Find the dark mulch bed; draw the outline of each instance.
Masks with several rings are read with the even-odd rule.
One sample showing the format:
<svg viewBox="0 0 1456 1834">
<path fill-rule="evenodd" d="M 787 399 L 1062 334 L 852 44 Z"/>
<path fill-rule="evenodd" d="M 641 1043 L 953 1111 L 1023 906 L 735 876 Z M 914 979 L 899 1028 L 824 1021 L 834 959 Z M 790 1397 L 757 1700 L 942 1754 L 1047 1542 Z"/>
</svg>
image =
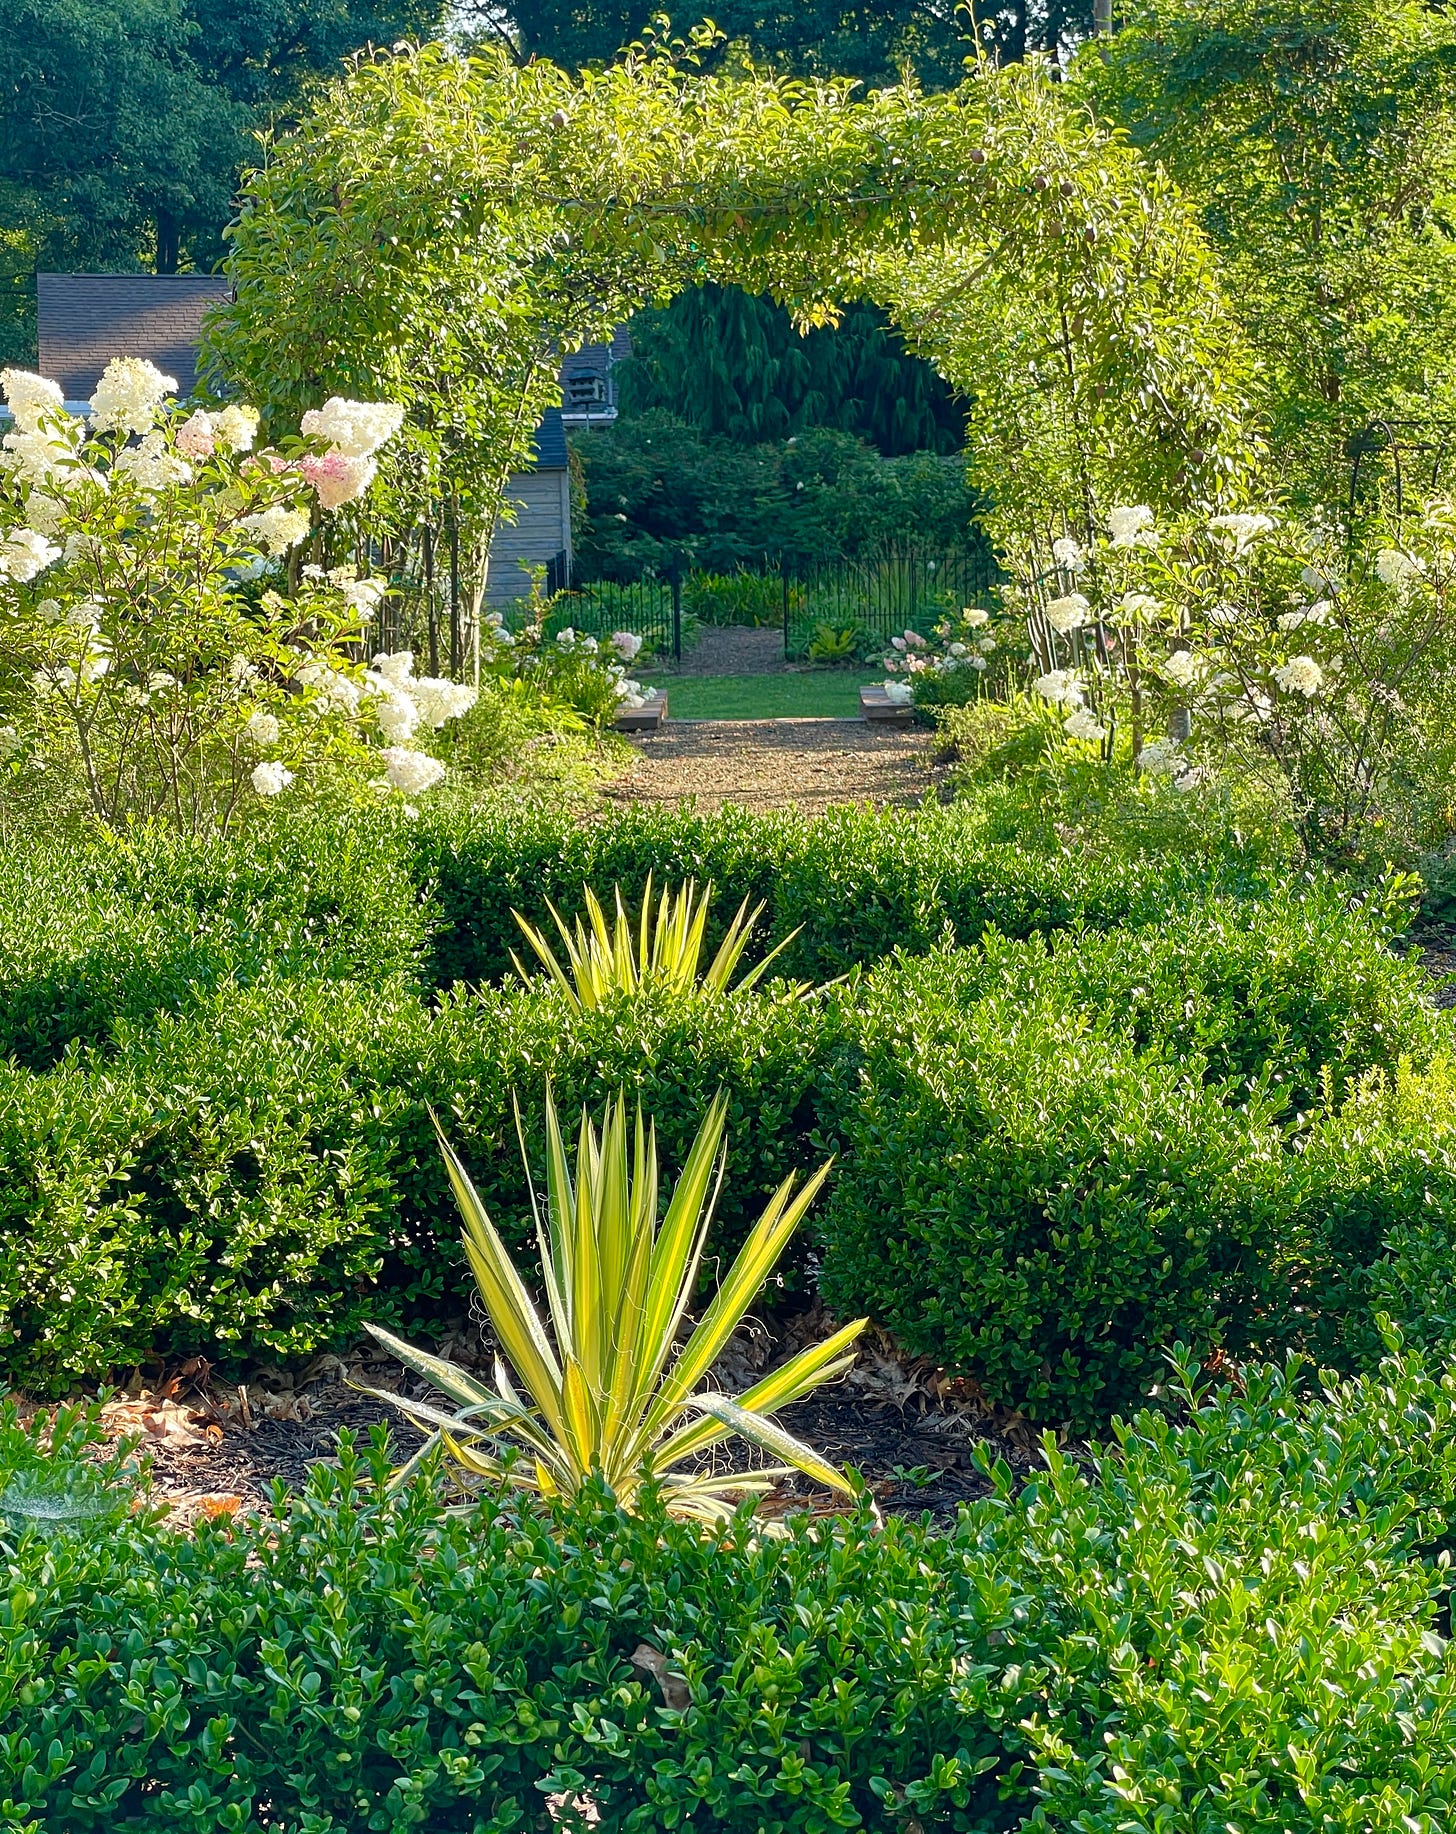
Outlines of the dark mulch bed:
<svg viewBox="0 0 1456 1834">
<path fill-rule="evenodd" d="M 424 1387 L 371 1347 L 360 1347 L 344 1358 L 328 1355 L 294 1370 L 259 1365 L 228 1381 L 195 1360 L 149 1385 L 134 1376 L 127 1392 L 110 1397 L 103 1413 L 112 1438 L 134 1438 L 155 1496 L 181 1520 L 266 1508 L 274 1483 L 295 1491 L 305 1483 L 311 1466 L 336 1460 L 339 1430 L 348 1428 L 363 1440 L 376 1425 L 389 1429 L 393 1456 L 403 1461 L 420 1441 L 416 1430 L 386 1403 L 359 1391 L 359 1385 L 424 1394 Z M 886 1341 L 867 1333 L 856 1369 L 848 1379 L 784 1411 L 784 1425 L 835 1461 L 862 1473 L 881 1510 L 951 1520 L 959 1503 L 986 1493 L 989 1485 L 976 1466 L 978 1446 L 1024 1475 L 1040 1464 L 1040 1437 L 1019 1415 L 987 1405 L 973 1384 L 947 1379 L 930 1365 L 898 1357 Z M 731 1393 L 830 1327 L 815 1308 L 752 1324 L 732 1344 L 716 1371 L 719 1384 Z M 774 1514 L 834 1506 L 806 1482 L 785 1484 L 764 1506 Z M 487 1348 L 468 1325 L 447 1338 L 445 1352 L 463 1362 L 480 1364 Z"/>
</svg>

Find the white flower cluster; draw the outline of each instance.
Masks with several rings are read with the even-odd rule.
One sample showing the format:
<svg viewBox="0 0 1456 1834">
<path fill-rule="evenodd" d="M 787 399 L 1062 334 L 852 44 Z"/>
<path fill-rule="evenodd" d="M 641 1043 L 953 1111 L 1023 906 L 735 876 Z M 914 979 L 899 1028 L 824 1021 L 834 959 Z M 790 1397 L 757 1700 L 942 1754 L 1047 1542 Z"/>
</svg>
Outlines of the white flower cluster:
<svg viewBox="0 0 1456 1834">
<path fill-rule="evenodd" d="M 122 356 L 109 362 L 90 401 L 93 431 L 144 435 L 152 429 L 162 402 L 177 391 L 177 379 L 165 375 L 146 359 Z"/>
<path fill-rule="evenodd" d="M 1403 593 L 1408 592 L 1424 573 L 1424 565 L 1420 559 L 1401 550 L 1392 550 L 1381 551 L 1376 557 L 1375 568 L 1377 576 L 1384 585 Z"/>
<path fill-rule="evenodd" d="M 1139 752 L 1136 761 L 1141 771 L 1152 777 L 1174 777 L 1186 768 L 1186 762 L 1176 741 L 1170 738 L 1158 738 L 1145 743 Z"/>
<path fill-rule="evenodd" d="M 1208 526 L 1210 530 L 1227 537 L 1236 557 L 1242 556 L 1258 537 L 1271 531 L 1275 526 L 1273 518 L 1261 513 L 1228 513 L 1210 517 Z"/>
<path fill-rule="evenodd" d="M 26 583 L 34 579 L 46 568 L 61 558 L 62 550 L 30 528 L 18 528 L 10 531 L 0 542 L 0 573 L 19 583 Z"/>
<path fill-rule="evenodd" d="M 1086 557 L 1084 549 L 1076 540 L 1070 537 L 1060 537 L 1052 543 L 1052 554 L 1055 564 L 1064 571 L 1074 574 L 1080 572 L 1085 564 Z"/>
<path fill-rule="evenodd" d="M 1035 691 L 1053 705 L 1063 705 L 1073 710 L 1083 704 L 1083 682 L 1077 671 L 1069 669 L 1056 669 L 1038 678 L 1034 685 Z"/>
<path fill-rule="evenodd" d="M 326 582 L 337 589 L 346 603 L 357 615 L 361 623 L 369 622 L 387 590 L 387 580 L 376 576 L 360 578 L 354 565 L 343 565 L 327 570 L 317 565 L 309 564 L 302 569 L 302 577 L 317 582 Z"/>
<path fill-rule="evenodd" d="M 635 633 L 624 631 L 618 631 L 613 633 L 609 641 L 612 647 L 624 663 L 630 664 L 637 657 L 643 646 L 643 638 Z"/>
<path fill-rule="evenodd" d="M 64 412 L 64 394 L 56 383 L 37 374 L 13 368 L 7 368 L 0 372 L 0 384 L 17 430 L 29 433 L 39 432 L 43 420 L 56 417 Z"/>
<path fill-rule="evenodd" d="M 311 523 L 308 513 L 279 504 L 241 518 L 239 527 L 252 533 L 268 556 L 280 557 L 306 538 L 310 531 Z"/>
<path fill-rule="evenodd" d="M 1151 508 L 1145 505 L 1115 507 L 1108 512 L 1107 520 L 1111 538 L 1111 545 L 1116 548 L 1157 547 L 1160 539 L 1155 527 L 1155 518 Z"/>
<path fill-rule="evenodd" d="M 429 754 L 397 746 L 384 748 L 380 755 L 385 765 L 388 784 L 408 795 L 421 793 L 435 787 L 446 775 L 446 767 L 442 762 Z"/>
<path fill-rule="evenodd" d="M 1307 624 L 1322 625 L 1327 623 L 1333 607 L 1330 600 L 1322 600 L 1305 607 L 1296 606 L 1293 610 L 1279 615 L 1276 621 L 1279 629 L 1287 631 L 1298 629 Z"/>
<path fill-rule="evenodd" d="M 1165 676 L 1176 686 L 1186 688 L 1191 686 L 1201 678 L 1206 671 L 1207 664 L 1192 651 L 1185 648 L 1174 651 L 1163 660 L 1162 669 Z"/>
<path fill-rule="evenodd" d="M 1278 687 L 1286 693 L 1300 693 L 1308 699 L 1313 697 L 1319 692 L 1325 681 L 1325 672 L 1316 660 L 1308 656 L 1297 656 L 1272 671 L 1272 676 Z"/>
<path fill-rule="evenodd" d="M 393 404 L 357 402 L 335 395 L 320 408 L 308 410 L 301 419 L 302 434 L 329 442 L 325 454 L 305 456 L 299 466 L 326 511 L 337 508 L 363 495 L 377 474 L 376 451 L 397 434 L 404 420 L 404 408 Z"/>
<path fill-rule="evenodd" d="M 440 678 L 415 676 L 413 651 L 376 654 L 364 680 L 376 699 L 374 710 L 383 734 L 396 744 L 408 739 L 421 724 L 436 730 L 469 712 L 478 698 L 475 688 Z"/>
<path fill-rule="evenodd" d="M 197 409 L 182 424 L 176 434 L 176 447 L 190 459 L 202 461 L 212 457 L 219 450 L 242 453 L 252 450 L 260 419 L 257 409 L 248 406 L 230 405 L 215 412 Z"/>
<path fill-rule="evenodd" d="M 262 761 L 252 771 L 250 778 L 251 785 L 257 794 L 268 797 L 279 795 L 294 781 L 294 773 L 277 761 Z"/>
<path fill-rule="evenodd" d="M 1056 632 L 1065 635 L 1088 624 L 1091 609 L 1089 601 L 1083 594 L 1075 592 L 1050 601 L 1045 609 L 1046 620 Z"/>
<path fill-rule="evenodd" d="M 192 481 L 192 469 L 187 461 L 168 448 L 163 431 L 154 429 L 142 437 L 138 445 L 125 447 L 117 456 L 112 467 L 114 475 L 131 477 L 141 489 L 155 492 Z"/>
<path fill-rule="evenodd" d="M 1099 742 L 1106 738 L 1107 732 L 1090 708 L 1080 707 L 1063 722 L 1063 728 L 1069 738 L 1090 742 Z"/>
</svg>

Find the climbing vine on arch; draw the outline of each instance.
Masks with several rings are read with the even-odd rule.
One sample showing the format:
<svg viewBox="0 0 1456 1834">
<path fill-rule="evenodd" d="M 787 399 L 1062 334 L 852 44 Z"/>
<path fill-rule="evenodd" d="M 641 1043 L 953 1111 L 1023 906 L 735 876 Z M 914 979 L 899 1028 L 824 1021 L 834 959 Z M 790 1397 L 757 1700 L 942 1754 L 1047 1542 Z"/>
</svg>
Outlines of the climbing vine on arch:
<svg viewBox="0 0 1456 1834">
<path fill-rule="evenodd" d="M 575 77 L 545 62 L 519 68 L 503 55 L 466 61 L 435 45 L 363 61 L 253 174 L 231 242 L 236 301 L 210 330 L 211 361 L 280 422 L 336 392 L 406 404 L 408 437 L 390 478 L 399 515 L 448 488 L 460 496 L 485 541 L 510 473 L 529 461 L 539 413 L 554 402 L 562 350 L 605 334 L 636 308 L 709 280 L 774 294 L 806 325 L 830 322 L 844 302 L 870 298 L 886 310 L 908 343 L 973 402 L 970 458 L 1003 553 L 1034 586 L 1059 535 L 1086 534 L 1108 507 L 1131 497 L 1163 508 L 1215 502 L 1238 487 L 1251 455 L 1243 410 L 1247 363 L 1196 226 L 1172 189 L 1033 67 L 985 68 L 948 95 L 899 88 L 856 100 L 848 87 L 704 74 L 694 60 L 702 40 L 644 46 L 615 66 Z"/>
</svg>

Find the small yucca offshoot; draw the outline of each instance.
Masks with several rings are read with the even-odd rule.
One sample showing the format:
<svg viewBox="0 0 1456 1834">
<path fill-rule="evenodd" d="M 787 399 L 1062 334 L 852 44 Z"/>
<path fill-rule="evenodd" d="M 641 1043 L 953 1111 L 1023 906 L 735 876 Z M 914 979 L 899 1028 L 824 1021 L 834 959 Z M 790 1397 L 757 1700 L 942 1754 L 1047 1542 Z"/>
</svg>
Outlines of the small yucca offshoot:
<svg viewBox="0 0 1456 1834">
<path fill-rule="evenodd" d="M 610 925 L 592 888 L 583 886 L 588 921 L 578 917 L 571 928 L 549 900 L 548 906 L 568 959 L 564 967 L 543 934 L 516 911 L 512 914 L 553 983 L 579 1010 L 596 1007 L 611 994 L 653 987 L 684 995 L 698 991 L 713 997 L 727 992 L 764 905 L 748 913 L 746 899 L 741 904 L 716 955 L 699 981 L 700 962 L 713 888 L 710 882 L 699 899 L 694 881 L 689 880 L 675 892 L 664 889 L 654 914 L 652 876 L 649 872 L 635 926 L 624 908 L 620 887 L 614 887 L 615 919 Z M 797 927 L 739 981 L 733 991 L 750 991 L 799 933 Z M 511 959 L 523 981 L 529 974 L 513 951 Z M 795 985 L 793 994 L 807 990 Z"/>
<path fill-rule="evenodd" d="M 590 1479 L 604 1480 L 627 1509 L 650 1475 L 673 1514 L 712 1521 L 730 1515 L 738 1498 L 767 1491 L 795 1470 L 836 1491 L 853 1493 L 846 1475 L 776 1424 L 773 1414 L 849 1368 L 862 1319 L 800 1353 L 735 1398 L 701 1387 L 824 1181 L 827 1163 L 796 1192 L 792 1175 L 779 1187 L 702 1317 L 681 1346 L 676 1343 L 694 1293 L 722 1174 L 726 1097 L 714 1100 L 659 1225 L 656 1134 L 638 1111 L 630 1143 L 624 1099 L 607 1104 L 599 1133 L 584 1111 L 573 1176 L 549 1089 L 547 1093 L 547 1204 L 544 1219 L 533 1195 L 547 1316 L 540 1313 L 444 1134 L 440 1142 L 464 1224 L 464 1248 L 505 1360 L 497 1356 L 491 1384 L 372 1325 L 373 1335 L 459 1408 L 456 1412 L 376 1390 L 430 1435 L 399 1475 L 401 1481 L 439 1444 L 467 1471 L 492 1483 L 551 1496 L 572 1494 Z M 700 1453 L 736 1435 L 782 1461 L 748 1473 L 700 1470 Z"/>
</svg>

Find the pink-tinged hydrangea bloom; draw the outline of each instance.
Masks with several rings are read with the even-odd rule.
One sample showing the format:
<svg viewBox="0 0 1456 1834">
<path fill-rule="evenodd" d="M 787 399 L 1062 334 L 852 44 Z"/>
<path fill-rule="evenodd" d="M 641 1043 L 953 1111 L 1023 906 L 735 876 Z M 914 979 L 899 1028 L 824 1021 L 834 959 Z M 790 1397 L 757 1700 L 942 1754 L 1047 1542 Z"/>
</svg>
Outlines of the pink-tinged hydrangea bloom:
<svg viewBox="0 0 1456 1834">
<path fill-rule="evenodd" d="M 204 460 L 213 456 L 217 443 L 217 434 L 211 415 L 204 410 L 198 409 L 182 423 L 176 434 L 176 447 L 187 457 L 194 460 Z"/>
<path fill-rule="evenodd" d="M 305 456 L 299 464 L 306 480 L 316 491 L 320 504 L 326 510 L 335 509 L 361 496 L 373 480 L 377 469 L 376 462 L 372 457 L 349 455 L 339 451 L 332 451 L 323 455 Z"/>
</svg>

